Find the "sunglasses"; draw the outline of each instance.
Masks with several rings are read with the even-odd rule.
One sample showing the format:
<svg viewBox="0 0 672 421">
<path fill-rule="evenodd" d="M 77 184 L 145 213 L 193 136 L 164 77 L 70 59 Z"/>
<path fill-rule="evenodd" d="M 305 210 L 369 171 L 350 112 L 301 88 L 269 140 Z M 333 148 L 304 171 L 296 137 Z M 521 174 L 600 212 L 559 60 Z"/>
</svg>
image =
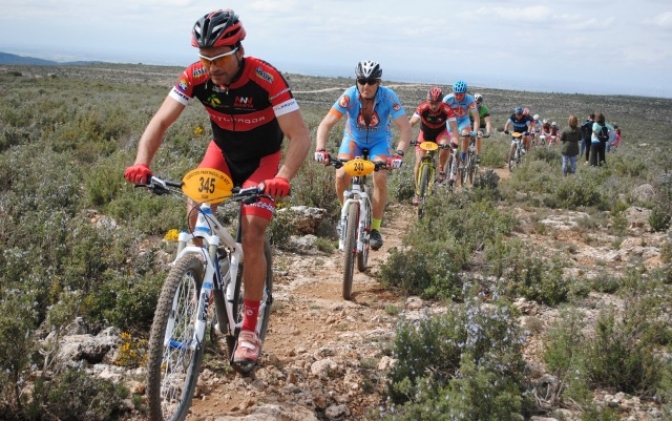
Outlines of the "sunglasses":
<svg viewBox="0 0 672 421">
<path fill-rule="evenodd" d="M 228 52 L 218 55 L 214 57 L 207 57 L 199 54 L 199 57 L 202 63 L 206 66 L 210 66 L 213 64 L 219 67 L 222 66 L 231 60 L 234 55 L 237 51 L 239 47 L 237 47 L 232 50 Z"/>
<path fill-rule="evenodd" d="M 379 81 L 379 79 L 357 79 L 357 83 L 358 83 L 361 85 L 374 85 L 378 83 Z"/>
</svg>

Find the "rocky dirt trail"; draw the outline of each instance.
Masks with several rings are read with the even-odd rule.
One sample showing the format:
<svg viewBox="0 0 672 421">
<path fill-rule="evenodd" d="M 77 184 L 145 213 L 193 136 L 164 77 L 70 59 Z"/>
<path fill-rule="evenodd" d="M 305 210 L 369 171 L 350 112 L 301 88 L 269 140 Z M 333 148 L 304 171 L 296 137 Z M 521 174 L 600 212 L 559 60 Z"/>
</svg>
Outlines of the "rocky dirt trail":
<svg viewBox="0 0 672 421">
<path fill-rule="evenodd" d="M 245 378 L 235 373 L 209 368 L 205 370 L 188 421 L 260 420 L 299 420 L 358 419 L 367 408 L 376 406 L 381 398 L 380 369 L 384 369 L 389 359 L 380 353 L 393 336 L 397 318 L 386 314 L 386 307 L 404 308 L 405 300 L 380 286 L 375 277 L 375 272 L 392 247 L 399 246 L 406 229 L 415 216 L 409 208 L 397 206 L 388 210 L 382 232 L 384 240 L 383 249 L 370 254 L 368 271 L 360 274 L 355 268 L 352 301 L 342 299 L 342 253 L 336 250 L 332 253 L 299 254 L 276 251 L 274 264 L 275 276 L 274 307 L 260 365 L 252 376 Z M 222 367 L 227 363 L 207 365 Z"/>
</svg>

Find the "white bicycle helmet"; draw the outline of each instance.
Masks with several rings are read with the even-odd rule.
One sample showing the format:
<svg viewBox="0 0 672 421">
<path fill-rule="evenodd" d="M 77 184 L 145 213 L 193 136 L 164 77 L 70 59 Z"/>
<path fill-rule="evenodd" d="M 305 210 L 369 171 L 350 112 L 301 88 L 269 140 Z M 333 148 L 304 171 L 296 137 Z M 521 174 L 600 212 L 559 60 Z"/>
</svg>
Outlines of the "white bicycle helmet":
<svg viewBox="0 0 672 421">
<path fill-rule="evenodd" d="M 540 117 L 539 114 L 535 114 L 533 117 L 534 121 L 538 121 Z"/>
</svg>

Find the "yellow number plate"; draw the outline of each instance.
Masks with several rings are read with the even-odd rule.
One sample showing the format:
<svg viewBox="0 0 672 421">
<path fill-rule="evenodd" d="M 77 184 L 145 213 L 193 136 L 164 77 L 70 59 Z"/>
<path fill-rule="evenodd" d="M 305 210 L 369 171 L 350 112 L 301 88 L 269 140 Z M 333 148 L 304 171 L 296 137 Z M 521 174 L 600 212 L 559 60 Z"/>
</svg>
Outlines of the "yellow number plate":
<svg viewBox="0 0 672 421">
<path fill-rule="evenodd" d="M 222 202 L 232 195 L 233 183 L 230 177 L 224 173 L 215 169 L 203 168 L 198 168 L 189 172 L 184 176 L 182 188 L 183 192 L 190 198 L 199 203 L 217 204 Z"/>
<path fill-rule="evenodd" d="M 373 162 L 366 160 L 357 158 L 344 163 L 343 167 L 346 173 L 352 176 L 361 176 L 371 174 L 375 169 L 375 165 Z"/>
<path fill-rule="evenodd" d="M 420 148 L 426 151 L 434 151 L 438 149 L 439 147 L 437 143 L 428 141 L 424 141 L 420 144 Z"/>
<path fill-rule="evenodd" d="M 516 138 L 522 137 L 522 133 L 517 132 L 513 132 L 515 133 L 512 133 L 512 136 Z"/>
</svg>

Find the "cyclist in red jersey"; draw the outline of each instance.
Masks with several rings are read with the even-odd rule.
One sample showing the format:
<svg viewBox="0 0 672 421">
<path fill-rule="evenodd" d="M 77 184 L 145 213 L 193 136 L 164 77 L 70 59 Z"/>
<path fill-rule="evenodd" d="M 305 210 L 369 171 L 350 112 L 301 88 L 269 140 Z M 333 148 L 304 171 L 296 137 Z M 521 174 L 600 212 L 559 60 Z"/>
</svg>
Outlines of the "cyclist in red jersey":
<svg viewBox="0 0 672 421">
<path fill-rule="evenodd" d="M 458 130 L 457 121 L 452 108 L 447 104 L 442 102 L 443 97 L 443 93 L 440 87 L 434 86 L 428 91 L 427 99 L 420 104 L 416 109 L 414 114 L 409 121 L 412 128 L 420 121 L 420 129 L 415 150 L 415 161 L 414 174 L 416 185 L 416 191 L 413 200 L 413 204 L 417 205 L 419 201 L 419 187 L 417 183 L 419 170 L 422 157 L 427 153 L 420 148 L 419 144 L 424 141 L 431 141 L 443 145 L 448 145 L 449 136 L 452 137 L 452 145 L 455 149 L 459 145 L 457 137 Z M 438 181 L 442 182 L 446 178 L 445 165 L 451 151 L 448 149 L 441 149 L 439 156 L 439 174 Z M 449 135 L 447 128 L 448 123 L 451 128 L 451 135 Z"/>
<path fill-rule="evenodd" d="M 307 156 L 311 144 L 309 132 L 287 83 L 278 70 L 266 62 L 257 58 L 244 56 L 245 51 L 242 43 L 247 33 L 237 15 L 230 9 L 214 11 L 198 19 L 192 30 L 191 44 L 198 49 L 200 60 L 185 69 L 165 100 L 146 128 L 140 140 L 134 165 L 126 169 L 124 177 L 132 183 L 146 183 L 152 174 L 149 166 L 161 144 L 166 131 L 194 97 L 203 104 L 210 118 L 213 136 L 199 167 L 219 169 L 231 177 L 235 185 L 245 187 L 258 186 L 276 199 L 288 195 L 290 191 L 290 182 Z M 255 331 L 267 264 L 263 250 L 265 234 L 275 209 L 275 201 L 264 199 L 256 203 L 244 206 L 241 224 L 245 264 L 243 268 L 244 288 L 244 320 L 233 359 L 235 363 L 253 366 L 259 355 L 260 343 Z M 281 144 L 285 136 L 290 140 L 284 161 L 281 166 Z M 192 230 L 198 215 L 194 212 L 188 212 L 189 223 Z M 197 204 L 190 200 L 188 210 L 196 208 Z"/>
</svg>

